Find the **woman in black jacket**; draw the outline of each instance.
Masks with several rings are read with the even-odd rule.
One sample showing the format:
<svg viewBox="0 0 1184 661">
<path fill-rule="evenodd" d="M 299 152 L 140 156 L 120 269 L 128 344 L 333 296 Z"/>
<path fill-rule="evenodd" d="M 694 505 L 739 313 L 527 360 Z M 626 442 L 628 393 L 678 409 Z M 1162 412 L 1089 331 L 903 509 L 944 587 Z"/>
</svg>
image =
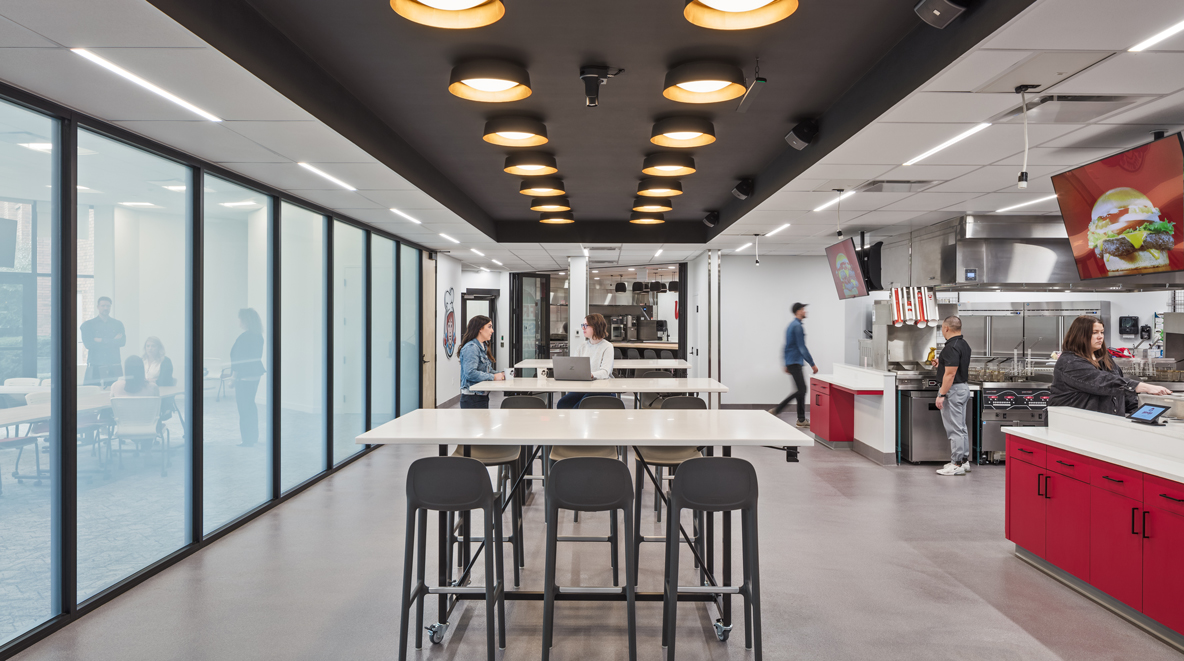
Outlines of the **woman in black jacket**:
<svg viewBox="0 0 1184 661">
<path fill-rule="evenodd" d="M 1105 342 L 1105 329 L 1101 319 L 1084 314 L 1074 320 L 1064 338 L 1061 354 L 1055 366 L 1050 401 L 1050 406 L 1066 406 L 1115 415 L 1125 416 L 1138 408 L 1138 393 L 1161 395 L 1171 394 L 1168 389 L 1127 378 L 1111 358 Z"/>
<path fill-rule="evenodd" d="M 242 331 L 231 349 L 231 367 L 240 427 L 241 447 L 253 447 L 258 440 L 259 433 L 258 409 L 255 400 L 261 377 L 266 371 L 261 360 L 264 348 L 264 341 L 262 323 L 259 314 L 250 307 L 239 310 L 238 317 Z"/>
</svg>

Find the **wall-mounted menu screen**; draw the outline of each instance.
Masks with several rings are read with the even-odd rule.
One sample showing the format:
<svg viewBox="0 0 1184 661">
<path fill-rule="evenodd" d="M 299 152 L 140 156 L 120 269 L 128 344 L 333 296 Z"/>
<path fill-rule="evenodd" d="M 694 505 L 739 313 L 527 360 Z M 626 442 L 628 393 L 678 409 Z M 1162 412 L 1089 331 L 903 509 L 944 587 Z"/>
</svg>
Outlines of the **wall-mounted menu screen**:
<svg viewBox="0 0 1184 661">
<path fill-rule="evenodd" d="M 847 239 L 826 249 L 826 254 L 838 295 L 840 299 L 848 299 L 868 295 L 867 289 L 858 254 L 852 239 Z"/>
</svg>

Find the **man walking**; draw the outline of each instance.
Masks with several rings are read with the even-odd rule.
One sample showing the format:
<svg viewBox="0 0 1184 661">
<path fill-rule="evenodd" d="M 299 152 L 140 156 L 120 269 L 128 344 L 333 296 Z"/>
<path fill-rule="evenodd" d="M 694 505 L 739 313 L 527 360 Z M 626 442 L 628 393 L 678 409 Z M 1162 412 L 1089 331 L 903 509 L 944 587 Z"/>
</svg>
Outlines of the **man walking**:
<svg viewBox="0 0 1184 661">
<path fill-rule="evenodd" d="M 945 476 L 965 475 L 970 469 L 970 445 L 966 419 L 966 409 L 970 396 L 968 373 L 972 350 L 962 335 L 962 323 L 959 317 L 951 316 L 943 320 L 942 333 L 947 342 L 937 360 L 938 375 L 942 380 L 936 405 L 941 411 L 942 422 L 951 446 L 951 462 L 937 470 L 937 474 Z"/>
<path fill-rule="evenodd" d="M 81 338 L 87 350 L 87 366 L 84 383 L 88 385 L 99 385 L 105 388 L 118 379 L 122 374 L 120 350 L 127 342 L 123 323 L 109 316 L 113 301 L 104 295 L 97 300 L 98 316 L 84 322 L 80 329 Z"/>
<path fill-rule="evenodd" d="M 776 407 L 769 411 L 775 415 L 780 415 L 792 399 L 796 399 L 797 427 L 808 427 L 809 423 L 805 416 L 806 394 L 807 390 L 803 370 L 803 364 L 809 364 L 815 374 L 819 371 L 806 347 L 803 321 L 807 316 L 806 303 L 796 303 L 791 307 L 795 318 L 787 328 L 784 349 L 785 371 L 791 375 L 796 389 Z"/>
</svg>

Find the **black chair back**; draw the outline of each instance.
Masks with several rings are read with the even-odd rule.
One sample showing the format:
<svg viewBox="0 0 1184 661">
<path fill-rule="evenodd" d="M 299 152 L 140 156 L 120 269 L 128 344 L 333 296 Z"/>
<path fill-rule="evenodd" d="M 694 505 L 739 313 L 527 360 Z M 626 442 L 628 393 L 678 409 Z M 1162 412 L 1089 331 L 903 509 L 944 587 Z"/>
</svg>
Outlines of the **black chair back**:
<svg viewBox="0 0 1184 661">
<path fill-rule="evenodd" d="M 590 396 L 585 398 L 580 402 L 579 409 L 625 409 L 624 403 L 620 398 L 608 396 Z"/>
<path fill-rule="evenodd" d="M 479 460 L 466 457 L 429 457 L 416 460 L 408 469 L 406 488 L 409 507 L 441 511 L 465 511 L 482 508 L 493 499 L 492 488 L 487 469 Z"/>
<path fill-rule="evenodd" d="M 622 509 L 631 510 L 633 499 L 633 488 L 631 475 L 626 464 L 618 460 L 599 457 L 577 457 L 559 461 L 553 465 L 546 483 L 546 497 L 548 502 L 561 509 L 594 512 Z"/>
<path fill-rule="evenodd" d="M 668 350 L 661 350 L 660 355 L 661 359 L 674 359 L 674 355 L 672 351 Z"/>
<path fill-rule="evenodd" d="M 614 359 L 623 359 L 624 355 L 620 348 L 614 348 Z"/>
<path fill-rule="evenodd" d="M 657 359 L 658 355 L 656 351 L 652 349 L 645 349 L 642 356 L 646 359 Z"/>
<path fill-rule="evenodd" d="M 501 409 L 548 409 L 547 405 L 545 401 L 538 397 L 526 395 L 517 395 L 513 396 L 508 396 L 503 399 L 501 405 Z"/>
<path fill-rule="evenodd" d="M 628 359 L 634 360 L 641 359 L 641 356 L 637 349 L 633 348 L 629 348 L 627 351 L 627 355 Z"/>
<path fill-rule="evenodd" d="M 666 409 L 703 410 L 708 409 L 707 404 L 702 398 L 691 396 L 672 396 L 663 400 L 661 408 Z"/>
<path fill-rule="evenodd" d="M 712 512 L 719 512 L 755 508 L 758 496 L 758 484 L 754 467 L 748 461 L 733 457 L 700 457 L 687 460 L 678 466 L 671 489 L 671 512 L 677 512 L 680 508 Z"/>
<path fill-rule="evenodd" d="M 673 374 L 669 371 L 657 370 L 650 370 L 642 374 L 640 378 L 673 378 Z"/>
</svg>

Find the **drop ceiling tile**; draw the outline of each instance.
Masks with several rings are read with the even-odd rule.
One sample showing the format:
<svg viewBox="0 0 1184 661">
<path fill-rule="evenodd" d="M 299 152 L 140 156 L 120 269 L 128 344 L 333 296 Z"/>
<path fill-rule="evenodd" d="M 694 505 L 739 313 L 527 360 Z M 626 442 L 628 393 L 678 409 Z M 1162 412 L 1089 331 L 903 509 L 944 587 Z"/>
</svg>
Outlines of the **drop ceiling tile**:
<svg viewBox="0 0 1184 661">
<path fill-rule="evenodd" d="M 7 18 L 19 24 L 67 47 L 94 47 L 113 46 L 136 47 L 206 47 L 205 43 L 156 8 L 140 0 L 56 0 L 50 9 L 45 0 L 5 0 L 0 11 Z"/>
<path fill-rule="evenodd" d="M 1029 153 L 1029 166 L 1038 165 L 1060 166 L 1060 170 L 1069 169 L 1065 166 L 1076 166 L 1098 160 L 1112 154 L 1118 150 L 1095 149 L 1048 148 L 1041 147 L 1031 149 Z M 1022 154 L 1018 153 L 1000 160 L 995 164 L 1004 165 L 1022 165 Z"/>
<path fill-rule="evenodd" d="M 1184 126 L 1184 118 L 1176 125 L 1144 124 L 1128 124 L 1124 125 L 1106 124 L 1097 124 L 1084 127 L 1059 138 L 1044 143 L 1042 147 L 1094 148 L 1098 149 L 1121 150 L 1129 149 L 1148 142 L 1152 139 L 1152 131 L 1163 130 L 1170 133 Z"/>
<path fill-rule="evenodd" d="M 884 122 L 924 122 L 928 123 L 953 122 L 982 122 L 1006 110 L 1019 107 L 1020 101 L 1016 94 L 1001 94 L 950 92 L 921 92 L 913 95 L 880 117 L 877 121 Z"/>
<path fill-rule="evenodd" d="M 974 165 L 937 165 L 927 164 L 923 162 L 909 166 L 899 166 L 881 175 L 876 179 L 902 181 L 920 181 L 924 180 L 933 181 L 948 181 L 963 176 L 979 167 Z"/>
<path fill-rule="evenodd" d="M 224 167 L 260 181 L 271 186 L 282 189 L 313 189 L 322 187 L 329 182 L 292 162 L 281 163 L 261 162 L 218 162 Z"/>
<path fill-rule="evenodd" d="M 134 132 L 209 161 L 289 162 L 285 158 L 276 154 L 214 122 L 198 120 L 194 121 L 124 121 L 115 123 Z"/>
<path fill-rule="evenodd" d="M 1140 52 L 1136 53 L 1121 53 L 1050 89 L 1057 94 L 1167 94 L 1184 88 L 1184 53 Z"/>
<path fill-rule="evenodd" d="M 813 165 L 800 176 L 804 178 L 815 179 L 825 181 L 837 179 L 850 179 L 871 180 L 879 177 L 891 168 L 883 165 L 840 164 L 836 161 L 831 161 L 831 155 L 827 155 L 824 162 Z"/>
<path fill-rule="evenodd" d="M 984 165 L 993 163 L 1012 154 L 1022 151 L 1024 143 L 1022 126 L 996 124 L 949 147 L 925 159 L 924 163 L 933 164 L 953 164 Z M 1035 146 L 1075 130 L 1078 125 L 1031 125 L 1029 129 L 1030 143 Z M 941 144 L 940 140 L 923 148 L 919 153 Z"/>
<path fill-rule="evenodd" d="M 852 226 L 878 227 L 892 225 L 912 219 L 917 215 L 914 211 L 871 211 L 856 218 L 851 221 Z"/>
<path fill-rule="evenodd" d="M 374 158 L 339 134 L 318 121 L 228 121 L 224 123 L 228 128 L 297 162 L 307 162 L 314 165 L 336 163 L 373 163 Z"/>
<path fill-rule="evenodd" d="M 921 153 L 962 133 L 973 127 L 973 123 L 956 124 L 952 123 L 908 124 L 904 123 L 876 123 L 864 129 L 826 156 L 827 163 L 900 165 Z"/>
<path fill-rule="evenodd" d="M 58 44 L 10 20 L 0 17 L 0 47 L 7 48 L 58 48 Z"/>
<path fill-rule="evenodd" d="M 358 190 L 363 196 L 380 205 L 390 208 L 395 208 L 413 215 L 415 210 L 440 210 L 445 208 L 439 202 L 418 190 Z"/>
<path fill-rule="evenodd" d="M 968 54 L 947 68 L 923 88 L 928 92 L 940 91 L 967 92 L 977 89 L 1033 54 L 1029 51 L 1001 50 L 977 50 Z"/>
<path fill-rule="evenodd" d="M 1128 0 L 1124 2 L 1112 2 L 1108 0 L 1042 0 L 1031 7 L 984 43 L 984 47 L 1007 49 L 1124 51 L 1160 31 L 1169 24 L 1182 18 L 1178 0 Z"/>
<path fill-rule="evenodd" d="M 964 201 L 979 196 L 979 193 L 952 192 L 948 193 L 937 193 L 921 192 L 913 195 L 906 199 L 884 208 L 885 211 L 911 211 L 924 212 L 938 210 Z"/>
<path fill-rule="evenodd" d="M 1184 124 L 1184 92 L 1179 92 L 1144 104 L 1104 120 L 1105 124 L 1130 124 L 1134 123 L 1172 125 Z"/>
<path fill-rule="evenodd" d="M 1017 191 L 1009 193 L 993 193 L 944 207 L 942 211 L 955 211 L 969 213 L 992 213 L 998 210 L 1047 196 L 1045 194 L 1030 192 L 1021 193 Z M 1016 209 L 1007 213 L 1017 215 L 1051 213 L 1059 212 L 1058 202 L 1054 199 Z"/>
<path fill-rule="evenodd" d="M 964 176 L 931 188 L 926 192 L 945 193 L 985 193 L 997 191 L 1008 186 L 1016 187 L 1019 171 L 1019 167 L 1004 165 L 1002 166 L 986 166 Z M 1055 172 L 1057 168 L 1046 166 L 1033 166 L 1029 165 L 1029 179 L 1046 175 Z"/>
<path fill-rule="evenodd" d="M 290 189 L 292 194 L 320 205 L 332 209 L 341 210 L 344 214 L 353 209 L 382 208 L 374 203 L 355 192 L 342 189 L 335 190 Z"/>
<path fill-rule="evenodd" d="M 784 192 L 807 192 L 816 190 L 820 186 L 829 180 L 823 179 L 811 179 L 800 177 L 790 182 L 783 187 L 776 193 L 772 197 Z"/>
</svg>

